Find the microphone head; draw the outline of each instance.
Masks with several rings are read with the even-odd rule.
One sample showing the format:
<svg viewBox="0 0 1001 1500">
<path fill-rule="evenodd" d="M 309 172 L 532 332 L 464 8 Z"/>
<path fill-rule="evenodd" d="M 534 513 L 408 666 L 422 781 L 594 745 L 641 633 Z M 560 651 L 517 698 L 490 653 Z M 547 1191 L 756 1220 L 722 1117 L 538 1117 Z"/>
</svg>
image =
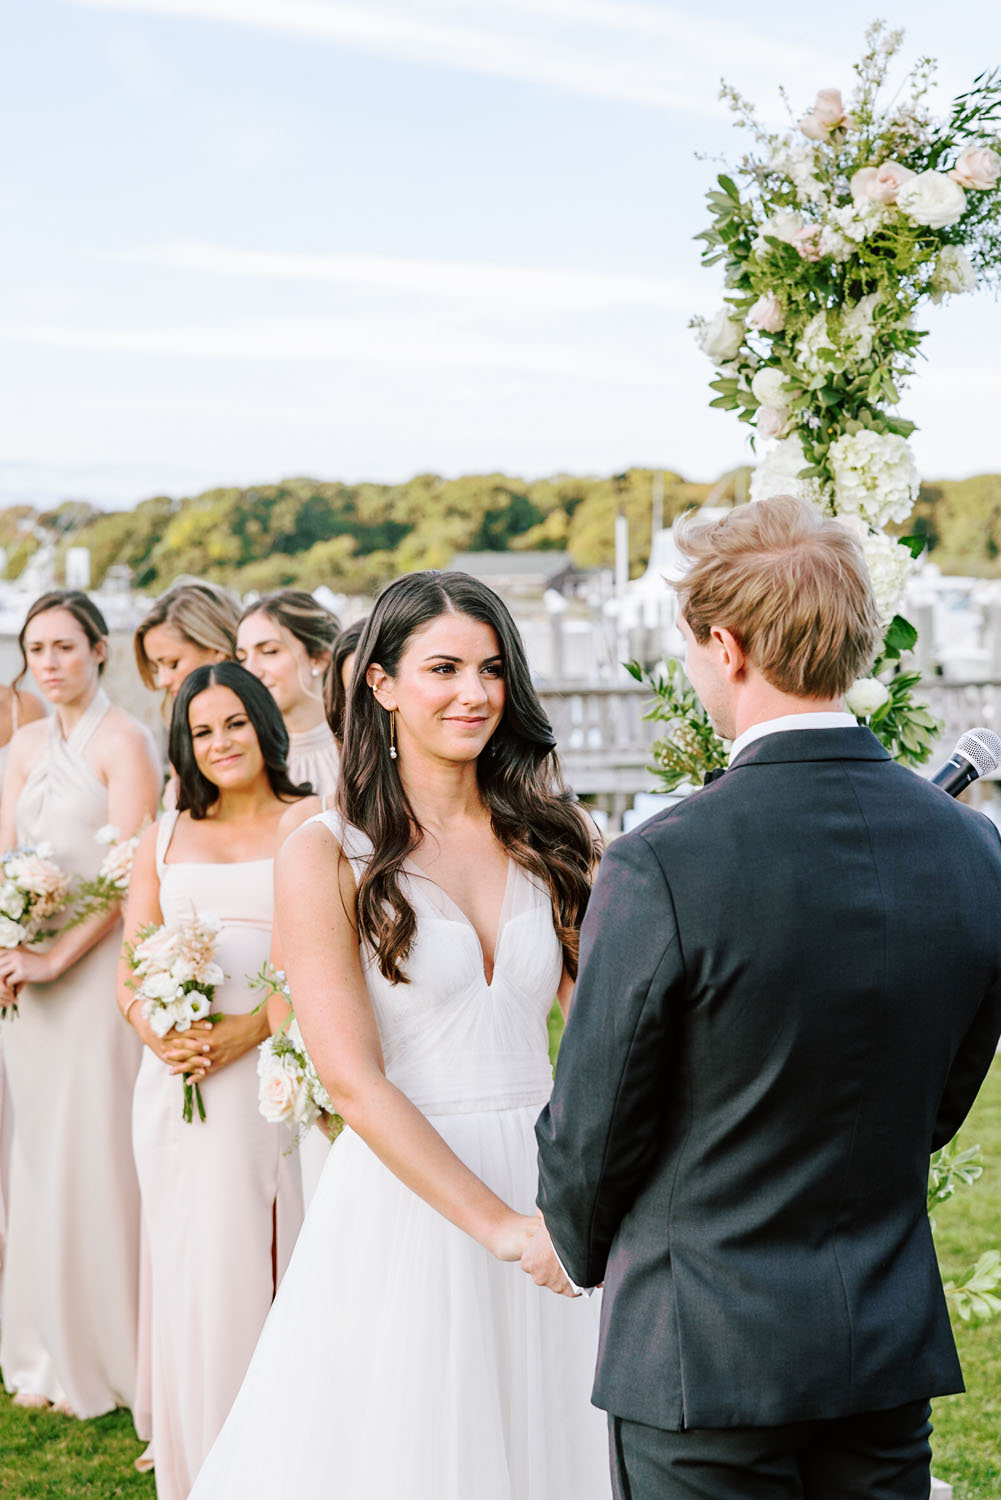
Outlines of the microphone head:
<svg viewBox="0 0 1001 1500">
<path fill-rule="evenodd" d="M 991 729 L 984 727 L 976 727 L 962 735 L 956 745 L 954 753 L 969 761 L 976 770 L 979 778 L 991 774 L 1001 765 L 1001 737 Z"/>
</svg>

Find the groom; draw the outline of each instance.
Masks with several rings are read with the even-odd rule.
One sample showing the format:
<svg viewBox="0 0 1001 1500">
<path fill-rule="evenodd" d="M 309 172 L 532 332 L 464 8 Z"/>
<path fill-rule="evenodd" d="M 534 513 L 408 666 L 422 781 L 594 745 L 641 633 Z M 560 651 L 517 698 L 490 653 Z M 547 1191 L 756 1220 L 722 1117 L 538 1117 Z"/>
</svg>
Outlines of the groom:
<svg viewBox="0 0 1001 1500">
<path fill-rule="evenodd" d="M 1001 1032 L 1001 844 L 993 825 L 897 763 L 842 707 L 842 693 L 872 662 L 880 631 L 862 552 L 846 529 L 790 497 L 776 497 L 682 532 L 690 567 L 678 590 L 688 674 L 719 733 L 735 742 L 726 775 L 609 847 L 582 930 L 580 971 L 551 1101 L 538 1122 L 541 1227 L 522 1260 L 538 1282 L 559 1291 L 605 1284 L 594 1402 L 609 1413 L 613 1489 L 619 1500 L 793 1500 L 926 1500 L 929 1482 L 929 1397 L 963 1389 L 924 1204 L 929 1154 L 954 1135 L 974 1101 Z"/>
</svg>

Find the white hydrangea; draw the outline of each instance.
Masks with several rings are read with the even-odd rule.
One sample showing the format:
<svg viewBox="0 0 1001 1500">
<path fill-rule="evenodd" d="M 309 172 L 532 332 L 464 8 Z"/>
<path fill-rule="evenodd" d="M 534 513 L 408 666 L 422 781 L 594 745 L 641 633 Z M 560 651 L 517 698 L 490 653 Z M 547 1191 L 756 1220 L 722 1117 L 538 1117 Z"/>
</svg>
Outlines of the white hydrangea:
<svg viewBox="0 0 1001 1500">
<path fill-rule="evenodd" d="M 799 478 L 799 471 L 808 466 L 800 437 L 795 433 L 778 442 L 773 449 L 760 460 L 752 472 L 750 480 L 749 495 L 751 503 L 780 494 L 791 494 L 817 505 L 822 504 L 825 498 L 824 485 L 817 478 Z"/>
<path fill-rule="evenodd" d="M 760 404 L 776 407 L 784 406 L 788 398 L 784 374 L 781 369 L 773 365 L 764 365 L 753 376 L 750 385 L 751 391 Z"/>
<path fill-rule="evenodd" d="M 874 315 L 880 294 L 869 294 L 839 313 L 818 312 L 805 326 L 797 347 L 797 360 L 808 375 L 820 376 L 834 369 L 843 369 L 847 363 L 864 360 L 871 353 L 874 333 Z M 833 362 L 820 359 L 819 354 L 820 349 L 836 350 L 840 358 Z"/>
<path fill-rule="evenodd" d="M 821 257 L 831 259 L 838 263 L 842 263 L 850 259 L 855 249 L 855 243 L 844 234 L 840 229 L 825 224 L 822 228 L 819 243 Z"/>
<path fill-rule="evenodd" d="M 964 250 L 957 246 L 947 245 L 941 250 L 936 263 L 930 287 L 931 301 L 938 303 L 947 295 L 973 291 L 977 285 L 977 276 L 971 261 Z"/>
<path fill-rule="evenodd" d="M 862 242 L 885 222 L 887 215 L 886 205 L 872 199 L 863 199 L 858 201 L 851 201 L 840 207 L 832 210 L 828 218 L 832 226 L 857 244 Z"/>
<path fill-rule="evenodd" d="M 855 535 L 862 547 L 873 588 L 877 608 L 883 629 L 887 628 L 900 607 L 915 564 L 909 549 L 894 538 L 882 532 L 875 532 L 859 515 L 840 515 L 837 520 Z"/>
<path fill-rule="evenodd" d="M 791 180 L 802 197 L 813 202 L 820 202 L 825 196 L 824 184 L 816 176 L 818 162 L 816 149 L 813 144 L 795 144 L 787 137 L 772 155 L 768 165 L 771 171 L 783 174 Z"/>
<path fill-rule="evenodd" d="M 912 450 L 905 439 L 895 434 L 881 434 L 864 428 L 857 432 L 841 436 L 830 447 L 828 456 L 834 480 L 836 509 L 843 514 L 857 514 L 878 530 L 889 522 L 904 521 L 911 512 L 919 490 L 919 477 Z"/>
</svg>

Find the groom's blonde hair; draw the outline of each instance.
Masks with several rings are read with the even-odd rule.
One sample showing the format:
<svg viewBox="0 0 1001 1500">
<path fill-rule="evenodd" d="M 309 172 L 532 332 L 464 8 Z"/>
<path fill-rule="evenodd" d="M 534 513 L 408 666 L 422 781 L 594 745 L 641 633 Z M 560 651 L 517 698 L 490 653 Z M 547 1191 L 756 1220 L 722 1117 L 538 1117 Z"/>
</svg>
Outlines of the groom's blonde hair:
<svg viewBox="0 0 1001 1500">
<path fill-rule="evenodd" d="M 736 508 L 715 522 L 700 523 L 696 514 L 675 525 L 675 542 L 691 565 L 676 586 L 681 611 L 698 643 L 704 644 L 714 626 L 728 629 L 766 680 L 782 692 L 805 698 L 827 699 L 840 696 L 873 662 L 882 633 L 866 562 L 859 542 L 843 525 L 793 496 L 781 495 Z"/>
</svg>

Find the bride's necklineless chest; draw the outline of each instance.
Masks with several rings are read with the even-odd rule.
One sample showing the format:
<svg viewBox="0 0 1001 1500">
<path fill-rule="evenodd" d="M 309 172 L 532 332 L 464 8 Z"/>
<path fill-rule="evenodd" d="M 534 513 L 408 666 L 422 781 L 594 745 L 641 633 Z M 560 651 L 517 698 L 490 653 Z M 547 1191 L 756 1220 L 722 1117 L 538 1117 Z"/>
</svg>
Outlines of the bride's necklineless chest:
<svg viewBox="0 0 1001 1500">
<path fill-rule="evenodd" d="M 492 910 L 481 907 L 476 911 L 476 920 L 470 913 L 465 902 L 461 903 L 440 881 L 425 870 L 411 857 L 404 862 L 407 872 L 414 880 L 428 883 L 441 898 L 446 908 L 444 914 L 461 923 L 471 931 L 478 942 L 484 979 L 488 986 L 493 983 L 497 954 L 508 910 L 512 884 L 517 879 L 519 867 L 508 855 L 500 899 L 491 903 Z"/>
</svg>

